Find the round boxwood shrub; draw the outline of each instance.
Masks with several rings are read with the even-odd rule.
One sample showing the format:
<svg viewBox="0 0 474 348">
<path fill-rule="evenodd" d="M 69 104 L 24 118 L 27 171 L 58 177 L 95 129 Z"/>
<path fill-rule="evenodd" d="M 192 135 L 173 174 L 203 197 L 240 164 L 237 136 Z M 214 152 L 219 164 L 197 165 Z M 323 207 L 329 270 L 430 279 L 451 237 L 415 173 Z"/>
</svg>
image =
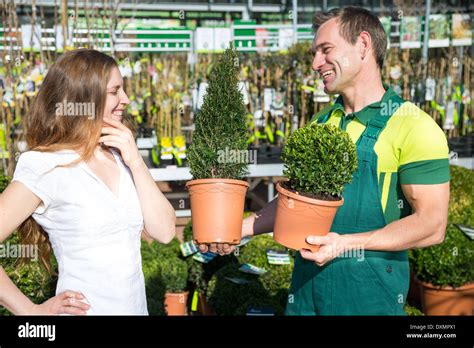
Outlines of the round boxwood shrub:
<svg viewBox="0 0 474 348">
<path fill-rule="evenodd" d="M 474 282 L 474 241 L 470 239 L 456 227 L 450 224 L 446 231 L 445 239 L 443 243 L 425 248 L 411 250 L 409 254 L 411 264 L 416 275 L 419 280 L 439 286 L 447 286 L 458 287 L 469 283 Z"/>
<path fill-rule="evenodd" d="M 341 194 L 345 184 L 351 182 L 353 173 L 357 168 L 357 154 L 356 147 L 348 133 L 331 124 L 318 124 L 314 122 L 303 128 L 297 129 L 288 139 L 282 151 L 281 158 L 285 165 L 284 175 L 290 180 L 285 184 L 288 188 L 311 197 L 326 199 L 338 198 Z"/>
<path fill-rule="evenodd" d="M 188 277 L 188 270 L 186 262 L 182 260 L 176 256 L 165 258 L 160 260 L 161 268 L 161 272 L 162 278 L 166 291 L 172 293 L 180 293 L 185 291 L 187 285 Z"/>
</svg>

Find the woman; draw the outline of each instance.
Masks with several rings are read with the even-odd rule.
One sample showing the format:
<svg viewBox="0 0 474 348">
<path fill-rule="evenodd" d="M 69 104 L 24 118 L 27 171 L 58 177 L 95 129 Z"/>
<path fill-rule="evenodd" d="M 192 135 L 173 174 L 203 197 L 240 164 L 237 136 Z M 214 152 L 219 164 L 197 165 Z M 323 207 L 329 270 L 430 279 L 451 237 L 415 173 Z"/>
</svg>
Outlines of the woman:
<svg viewBox="0 0 474 348">
<path fill-rule="evenodd" d="M 0 242 L 3 242 L 17 227 L 22 244 L 35 244 L 39 247 L 42 263 L 51 271 L 49 262 L 51 247 L 56 257 L 59 270 L 56 296 L 42 304 L 35 305 L 15 286 L 0 266 L 0 303 L 15 314 L 50 315 L 62 314 L 85 315 L 147 315 L 144 277 L 141 269 L 140 240 L 142 232 L 161 243 L 169 243 L 175 235 L 175 211 L 157 187 L 139 153 L 131 130 L 127 127 L 124 113 L 129 100 L 123 89 L 123 82 L 115 59 L 97 51 L 81 49 L 65 53 L 50 69 L 34 102 L 26 121 L 26 138 L 30 151 L 23 153 L 19 158 L 12 182 L 0 197 Z"/>
</svg>

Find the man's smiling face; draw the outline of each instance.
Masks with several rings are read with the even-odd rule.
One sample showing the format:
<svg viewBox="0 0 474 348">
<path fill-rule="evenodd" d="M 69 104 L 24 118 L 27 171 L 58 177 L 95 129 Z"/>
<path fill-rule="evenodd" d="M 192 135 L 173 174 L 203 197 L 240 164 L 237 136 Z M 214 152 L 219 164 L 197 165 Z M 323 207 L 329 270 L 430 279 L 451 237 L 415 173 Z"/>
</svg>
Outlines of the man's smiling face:
<svg viewBox="0 0 474 348">
<path fill-rule="evenodd" d="M 329 94 L 338 94 L 352 84 L 360 70 L 361 60 L 358 41 L 355 45 L 352 45 L 343 38 L 340 34 L 340 25 L 336 17 L 329 20 L 320 26 L 316 33 L 313 45 L 313 51 L 314 57 L 312 67 L 314 71 L 318 71 L 323 79 L 324 85 L 324 91 Z"/>
</svg>

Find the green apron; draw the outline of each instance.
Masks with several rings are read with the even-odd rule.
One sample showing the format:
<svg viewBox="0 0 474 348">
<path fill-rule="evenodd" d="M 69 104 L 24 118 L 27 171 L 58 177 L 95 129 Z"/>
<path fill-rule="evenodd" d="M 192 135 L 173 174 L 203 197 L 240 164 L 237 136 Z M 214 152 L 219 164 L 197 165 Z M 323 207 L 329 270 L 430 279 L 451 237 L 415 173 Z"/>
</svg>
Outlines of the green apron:
<svg viewBox="0 0 474 348">
<path fill-rule="evenodd" d="M 286 311 L 286 315 L 405 315 L 403 308 L 408 290 L 409 282 L 409 268 L 407 251 L 389 252 L 363 250 L 358 254 L 339 256 L 320 268 L 312 261 L 303 259 L 298 251 L 296 258 Z M 356 143 L 358 155 L 358 169 L 353 176 L 351 183 L 345 186 L 343 194 L 344 204 L 338 210 L 330 232 L 345 234 L 372 231 L 384 227 L 386 222 L 381 204 L 377 173 L 377 156 L 374 150 L 374 145 L 390 117 L 378 114 L 369 120 L 366 128 Z M 326 122 L 330 114 L 318 119 L 318 123 Z"/>
</svg>

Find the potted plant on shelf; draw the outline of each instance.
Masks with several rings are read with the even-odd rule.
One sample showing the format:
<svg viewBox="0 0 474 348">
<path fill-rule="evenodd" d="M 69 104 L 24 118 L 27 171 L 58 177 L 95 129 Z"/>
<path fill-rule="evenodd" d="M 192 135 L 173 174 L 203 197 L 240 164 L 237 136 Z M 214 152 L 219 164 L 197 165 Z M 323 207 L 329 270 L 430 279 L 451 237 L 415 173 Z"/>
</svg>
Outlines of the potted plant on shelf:
<svg viewBox="0 0 474 348">
<path fill-rule="evenodd" d="M 410 251 L 410 264 L 415 276 L 415 282 L 419 287 L 422 307 L 425 315 L 474 315 L 474 241 L 453 224 L 457 223 L 467 226 L 474 227 L 474 198 L 471 193 L 474 185 L 474 171 L 456 166 L 451 166 L 450 199 L 448 214 L 449 223 L 443 243 L 422 249 L 415 249 Z"/>
<path fill-rule="evenodd" d="M 166 290 L 164 302 L 165 312 L 170 316 L 182 316 L 187 315 L 187 301 L 189 293 L 186 289 L 188 276 L 188 270 L 186 262 L 177 257 L 170 256 L 161 260 L 161 277 Z"/>
<path fill-rule="evenodd" d="M 445 241 L 441 244 L 421 249 L 410 250 L 410 261 L 416 275 L 415 281 L 419 284 L 423 312 L 427 315 L 474 315 L 474 241 L 470 239 L 454 225 L 449 225 L 446 232 Z"/>
<path fill-rule="evenodd" d="M 193 227 L 193 238 L 196 243 L 223 243 L 236 244 L 240 242 L 245 197 L 249 184 L 242 179 L 246 173 L 247 164 L 245 160 L 247 152 L 247 131 L 243 98 L 238 86 L 239 63 L 236 50 L 232 47 L 226 50 L 212 70 L 206 95 L 201 110 L 196 119 L 192 142 L 189 148 L 187 157 L 193 179 L 186 184 L 190 196 Z"/>
<path fill-rule="evenodd" d="M 285 165 L 284 173 L 288 181 L 278 183 L 276 188 L 279 193 L 274 228 L 274 237 L 277 242 L 289 248 L 297 250 L 306 249 L 317 251 L 319 247 L 306 243 L 306 237 L 310 235 L 324 235 L 328 233 L 338 208 L 343 204 L 342 192 L 345 184 L 351 182 L 353 173 L 357 168 L 357 153 L 355 145 L 347 133 L 334 125 L 312 123 L 307 126 L 296 130 L 287 140 L 282 152 L 282 160 Z"/>
</svg>

